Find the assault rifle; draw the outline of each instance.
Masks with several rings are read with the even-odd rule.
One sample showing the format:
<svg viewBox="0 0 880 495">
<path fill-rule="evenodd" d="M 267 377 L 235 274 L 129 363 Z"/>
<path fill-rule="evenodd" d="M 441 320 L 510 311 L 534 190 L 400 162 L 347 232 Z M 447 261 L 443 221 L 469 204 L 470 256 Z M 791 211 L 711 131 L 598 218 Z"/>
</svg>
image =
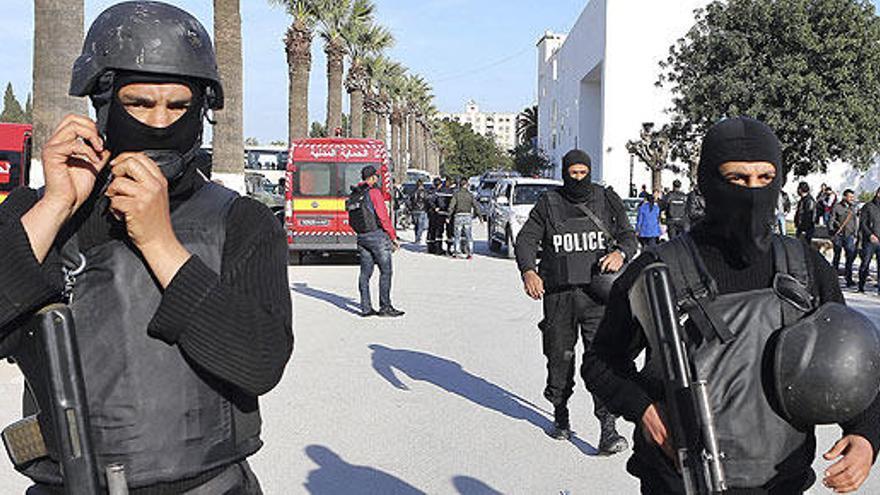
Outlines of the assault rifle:
<svg viewBox="0 0 880 495">
<path fill-rule="evenodd" d="M 727 490 L 724 472 L 712 414 L 708 399 L 707 382 L 694 376 L 688 357 L 669 268 L 665 263 L 653 263 L 645 268 L 629 292 L 629 299 L 633 314 L 642 325 L 650 345 L 653 359 L 659 360 L 665 392 L 665 406 L 672 441 L 688 495 L 709 495 L 722 494 Z"/>
<path fill-rule="evenodd" d="M 89 417 L 84 385 L 72 314 L 66 305 L 54 304 L 44 308 L 8 337 L 11 358 L 19 367 L 24 375 L 31 398 L 39 410 L 38 414 L 22 419 L 2 431 L 3 440 L 12 461 L 19 468 L 35 460 L 48 456 L 60 464 L 65 493 L 69 495 L 96 495 L 100 493 L 96 458 L 90 437 Z"/>
</svg>

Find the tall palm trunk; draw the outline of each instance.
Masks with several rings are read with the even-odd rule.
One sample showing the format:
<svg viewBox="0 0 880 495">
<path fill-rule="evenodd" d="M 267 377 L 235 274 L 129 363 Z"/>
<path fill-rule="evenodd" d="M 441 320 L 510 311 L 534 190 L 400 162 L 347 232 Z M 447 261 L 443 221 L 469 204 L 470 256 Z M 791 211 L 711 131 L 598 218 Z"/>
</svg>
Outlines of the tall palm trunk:
<svg viewBox="0 0 880 495">
<path fill-rule="evenodd" d="M 355 61 L 351 66 L 346 81 L 346 88 L 349 93 L 351 137 L 359 138 L 364 136 L 364 94 L 363 90 L 364 84 L 364 70 L 362 66 Z"/>
<path fill-rule="evenodd" d="M 244 163 L 242 82 L 242 50 L 240 4 L 239 0 L 214 0 L 214 27 L 216 56 L 224 91 L 224 108 L 214 113 L 216 120 L 213 132 L 213 171 L 221 173 L 240 175 L 240 180 L 232 182 L 243 185 Z"/>
<path fill-rule="evenodd" d="M 406 120 L 407 126 L 407 154 L 408 168 L 418 168 L 415 163 L 414 157 L 415 143 L 415 131 L 414 127 L 415 123 L 414 114 L 409 112 Z"/>
<path fill-rule="evenodd" d="M 308 137 L 309 128 L 308 93 L 311 64 L 311 51 L 312 33 L 309 27 L 302 21 L 296 20 L 288 29 L 285 39 L 285 43 L 289 73 L 289 141 Z"/>
<path fill-rule="evenodd" d="M 327 58 L 327 80 L 328 84 L 327 107 L 326 125 L 328 136 L 334 136 L 337 129 L 342 127 L 342 88 L 345 48 L 341 40 L 334 40 L 326 43 L 325 47 L 325 51 Z"/>
<path fill-rule="evenodd" d="M 364 136 L 368 138 L 375 138 L 376 136 L 377 118 L 376 113 L 369 109 L 365 109 L 364 114 Z"/>
<path fill-rule="evenodd" d="M 399 184 L 404 182 L 406 176 L 406 167 L 402 160 L 401 145 L 401 132 L 402 116 L 401 111 L 396 105 L 392 110 L 390 124 L 391 122 L 391 153 L 394 159 L 395 169 L 395 176 Z"/>
<path fill-rule="evenodd" d="M 84 27 L 84 0 L 34 0 L 33 100 L 33 123 L 34 129 L 33 156 L 39 157 L 43 145 L 64 116 L 70 113 L 87 114 L 86 100 L 68 96 L 71 69 L 82 48 Z"/>
</svg>

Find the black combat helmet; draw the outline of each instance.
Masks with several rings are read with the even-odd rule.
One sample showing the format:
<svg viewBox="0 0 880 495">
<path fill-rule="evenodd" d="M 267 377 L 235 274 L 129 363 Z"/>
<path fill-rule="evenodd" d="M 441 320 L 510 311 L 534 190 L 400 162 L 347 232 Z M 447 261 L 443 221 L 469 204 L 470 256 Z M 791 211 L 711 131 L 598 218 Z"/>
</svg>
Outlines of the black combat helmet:
<svg viewBox="0 0 880 495">
<path fill-rule="evenodd" d="M 74 64 L 69 92 L 70 96 L 93 96 L 106 90 L 103 76 L 114 71 L 123 71 L 180 76 L 204 80 L 206 84 L 206 104 L 209 109 L 219 109 L 223 107 L 223 92 L 211 38 L 200 22 L 190 14 L 174 6 L 156 1 L 130 1 L 113 5 L 102 12 L 92 24 L 84 41 L 82 52 Z"/>
<path fill-rule="evenodd" d="M 811 315 L 780 331 L 773 355 L 773 373 L 775 392 L 784 417 L 795 425 L 843 423 L 864 412 L 876 397 L 880 388 L 880 335 L 874 325 L 866 316 L 841 304 L 831 303 L 823 305 Z"/>
</svg>

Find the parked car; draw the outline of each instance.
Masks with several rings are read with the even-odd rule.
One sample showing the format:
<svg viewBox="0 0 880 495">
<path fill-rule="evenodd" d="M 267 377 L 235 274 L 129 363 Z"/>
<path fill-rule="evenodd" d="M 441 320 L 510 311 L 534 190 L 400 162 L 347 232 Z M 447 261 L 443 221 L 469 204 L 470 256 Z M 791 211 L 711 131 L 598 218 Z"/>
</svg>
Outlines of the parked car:
<svg viewBox="0 0 880 495">
<path fill-rule="evenodd" d="M 488 218 L 491 208 L 491 201 L 493 197 L 493 192 L 500 179 L 508 178 L 519 177 L 519 172 L 505 170 L 503 171 L 489 171 L 484 173 L 481 177 L 478 185 L 474 194 L 478 204 L 478 208 L 480 215 L 484 220 Z"/>
<path fill-rule="evenodd" d="M 514 177 L 499 179 L 493 191 L 488 222 L 488 229 L 489 249 L 495 252 L 499 252 L 506 247 L 506 255 L 511 258 L 515 257 L 515 240 L 520 230 L 527 220 L 530 212 L 542 194 L 562 186 L 562 182 L 558 180 L 548 179 Z"/>
</svg>

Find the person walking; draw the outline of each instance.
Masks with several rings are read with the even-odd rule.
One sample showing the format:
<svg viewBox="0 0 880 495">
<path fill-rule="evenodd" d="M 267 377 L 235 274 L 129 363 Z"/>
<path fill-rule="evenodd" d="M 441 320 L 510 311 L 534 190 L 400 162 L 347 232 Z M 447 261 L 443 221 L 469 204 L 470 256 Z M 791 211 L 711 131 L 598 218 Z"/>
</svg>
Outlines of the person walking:
<svg viewBox="0 0 880 495">
<path fill-rule="evenodd" d="M 777 201 L 776 214 L 776 231 L 781 235 L 787 235 L 787 223 L 786 218 L 791 209 L 791 202 L 789 196 L 784 190 L 780 190 L 779 200 Z"/>
<path fill-rule="evenodd" d="M 83 115 L 68 115 L 60 121 L 41 151 L 45 188 L 17 188 L 0 207 L 0 347 L 15 341 L 21 323 L 49 304 L 64 303 L 72 314 L 91 422 L 89 431 L 98 465 L 123 464 L 131 493 L 171 494 L 202 493 L 261 494 L 260 484 L 246 461 L 262 447 L 259 399 L 279 383 L 293 348 L 292 311 L 287 275 L 287 237 L 270 210 L 262 204 L 206 180 L 198 169 L 205 114 L 223 107 L 223 90 L 210 37 L 198 19 L 182 9 L 152 0 L 116 4 L 101 12 L 87 32 L 80 57 L 74 62 L 69 95 L 91 98 L 97 121 Z M 35 483 L 27 492 L 32 495 L 65 493 L 58 438 L 43 438 L 50 452 L 16 468 Z M 25 414 L 34 414 L 40 398 L 51 394 L 38 379 L 25 388 Z M 21 366 L 42 367 L 49 361 L 41 360 Z"/>
<path fill-rule="evenodd" d="M 544 318 L 538 325 L 542 333 L 543 351 L 547 361 L 547 378 L 544 396 L 554 407 L 554 421 L 550 436 L 557 439 L 569 439 L 571 435 L 568 401 L 574 390 L 575 349 L 579 336 L 588 348 L 606 307 L 605 303 L 610 280 L 637 251 L 636 239 L 621 200 L 615 193 L 591 181 L 591 160 L 586 152 L 575 149 L 563 156 L 563 186 L 558 190 L 550 190 L 541 195 L 516 239 L 515 254 L 526 294 L 534 300 L 543 299 Z M 601 433 L 598 448 L 600 454 L 609 455 L 625 450 L 628 442 L 616 432 L 616 418 L 609 413 L 603 402 L 593 396 L 594 413 L 600 423 Z M 539 248 L 542 252 L 541 263 L 536 264 Z"/>
<path fill-rule="evenodd" d="M 677 179 L 673 181 L 673 190 L 663 198 L 662 207 L 666 221 L 668 238 L 673 239 L 688 229 L 688 225 L 686 211 L 687 195 L 681 191 L 681 181 Z"/>
<path fill-rule="evenodd" d="M 357 234 L 357 246 L 360 259 L 360 272 L 358 282 L 361 304 L 361 316 L 400 317 L 405 313 L 394 308 L 391 301 L 391 291 L 393 271 L 392 260 L 392 253 L 400 248 L 395 230 L 387 210 L 382 192 L 379 186 L 380 177 L 375 167 L 367 164 L 361 171 L 363 181 L 352 188 L 352 194 L 347 203 L 350 224 Z M 380 308 L 377 312 L 371 304 L 370 282 L 374 269 L 378 265 L 380 271 L 379 284 Z"/>
<path fill-rule="evenodd" d="M 459 187 L 453 195 L 450 201 L 449 208 L 450 220 L 453 224 L 454 231 L 453 238 L 452 255 L 456 256 L 464 254 L 467 259 L 472 259 L 474 246 L 472 228 L 474 216 L 478 216 L 477 204 L 473 195 L 467 188 L 468 178 L 461 178 L 459 182 Z M 466 246 L 466 252 L 461 253 L 462 247 L 462 234 L 464 234 Z"/>
<path fill-rule="evenodd" d="M 425 188 L 422 179 L 417 179 L 416 188 L 411 195 L 409 200 L 414 228 L 414 244 L 421 244 L 422 237 L 429 225 L 427 209 L 428 207 L 428 193 Z"/>
<path fill-rule="evenodd" d="M 852 270 L 857 251 L 858 221 L 858 214 L 855 203 L 855 194 L 850 188 L 843 192 L 843 199 L 834 206 L 831 213 L 829 228 L 834 248 L 832 265 L 835 271 L 839 273 L 841 251 L 845 252 L 845 271 L 844 275 L 846 286 L 851 288 L 854 284 Z"/>
<path fill-rule="evenodd" d="M 797 192 L 800 198 L 797 205 L 795 217 L 796 237 L 804 239 L 807 243 L 811 242 L 815 232 L 817 203 L 810 193 L 810 189 L 809 184 L 803 181 L 798 184 Z"/>
<path fill-rule="evenodd" d="M 861 250 L 859 254 L 861 259 L 859 270 L 858 291 L 864 293 L 872 260 L 876 258 L 877 266 L 877 284 L 880 289 L 880 187 L 875 192 L 873 199 L 862 206 L 859 216 Z"/>
<path fill-rule="evenodd" d="M 656 245 L 662 233 L 660 223 L 660 208 L 657 203 L 656 194 L 648 197 L 639 207 L 637 213 L 636 232 L 640 244 L 643 249 L 649 246 Z"/>
<path fill-rule="evenodd" d="M 444 230 L 446 246 L 445 254 L 451 256 L 455 256 L 455 249 L 453 245 L 454 241 L 454 223 L 452 215 L 450 211 L 450 205 L 453 197 L 458 189 L 456 180 L 452 177 L 447 177 L 445 182 L 443 191 L 441 195 L 442 204 L 443 204 L 442 212 L 445 218 Z"/>
<path fill-rule="evenodd" d="M 679 439 L 670 436 L 683 429 L 699 429 L 685 416 L 680 424 L 672 426 L 663 384 L 669 380 L 661 350 L 653 347 L 629 294 L 638 281 L 664 262 L 673 287 L 674 319 L 689 316 L 685 324 L 688 366 L 695 380 L 704 380 L 721 457 L 728 493 L 795 495 L 807 491 L 817 478 L 811 469 L 816 453 L 815 423 L 833 421 L 842 425 L 842 436 L 824 455 L 825 461 L 837 460 L 825 470 L 823 485 L 839 493 L 854 491 L 866 480 L 880 445 L 880 406 L 872 373 L 847 377 L 853 386 L 839 387 L 838 375 L 821 371 L 835 369 L 828 360 L 847 354 L 851 359 L 839 366 L 858 368 L 876 359 L 876 344 L 863 348 L 850 337 L 869 334 L 876 343 L 875 328 L 860 315 L 850 316 L 863 325 L 841 336 L 830 333 L 823 311 L 852 315 L 845 305 L 837 277 L 826 260 L 804 241 L 772 234 L 774 209 L 784 178 L 781 145 L 771 129 L 755 119 L 741 117 L 724 120 L 709 129 L 702 144 L 697 180 L 706 199 L 706 218 L 689 232 L 642 254 L 629 265 L 613 287 L 607 311 L 592 346 L 586 349 L 582 373 L 588 388 L 614 411 L 635 424 L 633 453 L 626 470 L 641 481 L 641 494 L 687 494 L 678 461 Z M 646 363 L 637 371 L 635 357 L 646 350 Z M 868 404 L 841 414 L 850 403 Z M 776 356 L 775 364 L 768 365 L 767 356 Z M 785 279 L 785 291 L 778 290 Z M 858 390 L 864 384 L 869 393 Z"/>
</svg>

